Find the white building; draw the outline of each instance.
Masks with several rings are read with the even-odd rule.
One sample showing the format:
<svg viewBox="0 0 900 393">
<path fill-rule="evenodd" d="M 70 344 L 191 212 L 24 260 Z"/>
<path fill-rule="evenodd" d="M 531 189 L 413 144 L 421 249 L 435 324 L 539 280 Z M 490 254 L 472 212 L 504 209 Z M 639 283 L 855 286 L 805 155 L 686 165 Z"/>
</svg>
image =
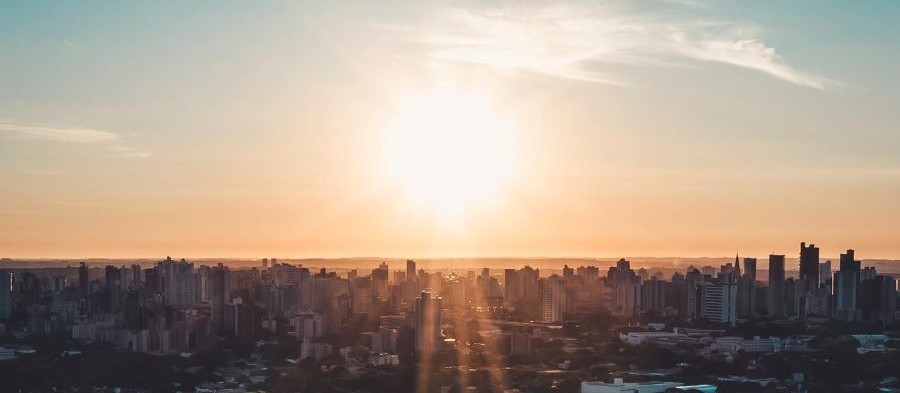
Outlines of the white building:
<svg viewBox="0 0 900 393">
<path fill-rule="evenodd" d="M 711 282 L 701 282 L 700 289 L 702 294 L 700 316 L 710 321 L 715 322 L 735 324 L 736 319 L 736 309 L 737 285 L 733 283 Z"/>
<path fill-rule="evenodd" d="M 620 333 L 619 337 L 621 341 L 629 345 L 641 345 L 649 340 L 663 338 L 676 338 L 687 337 L 686 335 L 670 332 L 648 331 L 644 331 L 640 332 Z"/>
<path fill-rule="evenodd" d="M 718 352 L 733 355 L 740 351 L 751 353 L 774 353 L 784 350 L 785 344 L 785 340 L 776 337 L 766 338 L 755 337 L 751 340 L 740 337 L 727 336 L 729 337 L 717 337 L 714 341 L 709 344 L 709 352 Z"/>
<path fill-rule="evenodd" d="M 581 393 L 618 393 L 622 392 L 635 393 L 662 393 L 671 388 L 675 388 L 684 385 L 676 382 L 640 382 L 626 383 L 620 378 L 615 378 L 613 383 L 597 382 L 581 382 Z"/>
</svg>

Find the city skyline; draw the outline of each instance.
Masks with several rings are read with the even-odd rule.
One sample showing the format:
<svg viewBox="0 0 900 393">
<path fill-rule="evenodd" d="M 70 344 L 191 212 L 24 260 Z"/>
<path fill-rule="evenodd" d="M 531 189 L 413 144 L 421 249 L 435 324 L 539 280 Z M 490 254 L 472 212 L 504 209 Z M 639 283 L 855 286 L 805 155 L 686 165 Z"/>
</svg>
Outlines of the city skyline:
<svg viewBox="0 0 900 393">
<path fill-rule="evenodd" d="M 313 258 L 318 257 L 689 257 L 743 255 L 794 254 L 798 241 L 815 242 L 830 259 L 853 247 L 866 259 L 900 259 L 900 212 L 895 203 L 900 191 L 898 76 L 898 3 L 684 1 L 612 2 L 397 2 L 386 6 L 352 1 L 338 6 L 328 2 L 116 3 L 97 1 L 75 4 L 10 2 L 0 5 L 0 172 L 0 257 L 16 258 L 257 257 Z"/>
<path fill-rule="evenodd" d="M 396 0 L 47 1 L 0 1 L 0 391 L 36 392 L 287 393 L 769 393 L 900 392 L 900 22 L 900 1 L 772 0 Z"/>
</svg>

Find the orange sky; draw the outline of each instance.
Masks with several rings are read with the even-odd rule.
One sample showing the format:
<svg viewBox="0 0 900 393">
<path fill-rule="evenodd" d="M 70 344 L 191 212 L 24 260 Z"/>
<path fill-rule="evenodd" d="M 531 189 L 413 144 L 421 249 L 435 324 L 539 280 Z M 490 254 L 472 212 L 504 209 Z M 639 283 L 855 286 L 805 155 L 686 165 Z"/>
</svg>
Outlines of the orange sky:
<svg viewBox="0 0 900 393">
<path fill-rule="evenodd" d="M 831 24 L 795 20 L 798 5 L 774 3 L 749 12 L 741 3 L 718 3 L 700 7 L 669 2 L 653 8 L 626 2 L 597 7 L 522 2 L 497 8 L 486 4 L 440 4 L 411 2 L 383 7 L 316 3 L 197 8 L 208 18 L 201 24 L 166 5 L 115 5 L 93 10 L 95 18 L 70 18 L 84 8 L 0 5 L 0 74 L 12 77 L 0 79 L 0 257 L 182 257 L 507 256 L 712 256 L 794 254 L 800 241 L 817 243 L 826 257 L 854 247 L 861 258 L 900 258 L 900 179 L 898 95 L 900 54 L 883 52 L 884 40 L 899 35 L 897 24 L 861 10 L 846 10 Z M 839 38 L 815 40 L 825 27 L 849 32 Z"/>
</svg>

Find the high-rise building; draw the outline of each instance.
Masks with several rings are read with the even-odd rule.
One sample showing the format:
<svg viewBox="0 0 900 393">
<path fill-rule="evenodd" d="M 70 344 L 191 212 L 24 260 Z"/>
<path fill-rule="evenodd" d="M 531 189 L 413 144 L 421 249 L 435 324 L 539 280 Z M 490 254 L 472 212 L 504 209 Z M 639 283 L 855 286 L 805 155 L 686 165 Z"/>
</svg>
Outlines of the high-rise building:
<svg viewBox="0 0 900 393">
<path fill-rule="evenodd" d="M 226 309 L 228 300 L 230 297 L 230 284 L 229 269 L 221 263 L 209 270 L 208 283 L 208 297 L 210 305 L 210 314 L 212 329 L 217 332 L 223 332 L 226 328 Z"/>
<path fill-rule="evenodd" d="M 529 266 L 526 266 L 519 270 L 511 269 L 505 269 L 504 274 L 504 301 L 506 304 L 513 305 L 522 300 L 536 301 L 540 301 L 540 282 L 539 284 L 540 274 L 539 269 L 534 269 Z"/>
<path fill-rule="evenodd" d="M 644 313 L 649 313 L 656 316 L 662 316 L 667 306 L 670 283 L 652 276 L 650 279 L 641 283 L 641 311 Z"/>
<path fill-rule="evenodd" d="M 540 292 L 540 283 L 539 285 L 540 274 L 539 269 L 534 269 L 529 266 L 525 266 L 524 268 L 520 269 L 519 273 L 521 277 L 521 289 L 522 291 L 521 296 L 526 299 L 533 300 L 538 300 Z"/>
<path fill-rule="evenodd" d="M 635 275 L 635 278 L 621 281 L 613 285 L 613 299 L 614 303 L 613 312 L 619 315 L 628 317 L 638 315 L 641 309 L 641 283 Z"/>
<path fill-rule="evenodd" d="M 805 292 L 812 291 L 818 288 L 820 279 L 819 274 L 819 248 L 812 244 L 807 246 L 805 242 L 801 242 L 800 247 L 801 247 L 800 252 L 799 267 L 800 279 L 804 281 L 802 290 Z"/>
<path fill-rule="evenodd" d="M 466 306 L 467 302 L 467 289 L 466 280 L 453 272 L 444 279 L 442 286 L 441 296 L 444 306 L 449 309 L 454 309 Z"/>
<path fill-rule="evenodd" d="M 42 292 L 42 283 L 35 274 L 29 271 L 20 274 L 19 279 L 15 282 L 18 303 L 20 303 L 24 306 L 27 307 L 39 302 Z"/>
<path fill-rule="evenodd" d="M 372 295 L 376 298 L 382 301 L 387 301 L 389 298 L 389 269 L 386 263 L 382 262 L 378 268 L 372 270 L 371 278 L 372 282 Z"/>
<path fill-rule="evenodd" d="M 61 275 L 52 277 L 51 291 L 55 293 L 61 293 L 65 291 L 67 286 L 67 281 L 65 275 Z"/>
<path fill-rule="evenodd" d="M 372 306 L 373 291 L 372 284 L 372 279 L 369 277 L 358 277 L 352 281 L 350 289 L 350 294 L 352 298 L 352 310 L 354 315 L 365 315 L 370 313 Z"/>
<path fill-rule="evenodd" d="M 743 275 L 739 278 L 738 285 L 738 293 L 737 297 L 738 309 L 738 314 L 742 316 L 748 316 L 754 314 L 756 309 L 756 268 L 757 262 L 756 258 L 744 258 L 743 263 Z"/>
<path fill-rule="evenodd" d="M 863 319 L 870 321 L 879 321 L 886 325 L 895 323 L 900 320 L 900 316 L 897 311 L 897 293 L 896 282 L 891 276 L 877 275 L 873 278 L 867 279 L 861 282 L 860 289 L 860 303 Z"/>
<path fill-rule="evenodd" d="M 144 291 L 146 296 L 150 297 L 157 294 L 161 293 L 161 280 L 158 267 L 153 267 L 145 270 L 144 273 Z"/>
<path fill-rule="evenodd" d="M 875 268 L 872 266 L 868 266 L 870 267 L 863 267 L 860 272 L 860 281 L 864 280 L 871 279 L 875 278 L 876 274 Z"/>
<path fill-rule="evenodd" d="M 827 260 L 819 265 L 819 273 L 820 287 L 826 287 L 831 292 L 832 274 L 832 264 L 831 260 Z"/>
<path fill-rule="evenodd" d="M 508 305 L 513 305 L 520 300 L 521 287 L 518 275 L 516 269 L 504 269 L 504 300 Z"/>
<path fill-rule="evenodd" d="M 859 294 L 860 272 L 861 263 L 855 259 L 855 255 L 854 250 L 848 249 L 846 253 L 840 255 L 839 271 L 834 274 L 833 288 L 835 301 L 834 316 L 840 319 L 854 321 L 861 319 L 861 315 L 858 298 Z"/>
<path fill-rule="evenodd" d="M 12 315 L 13 307 L 13 299 L 14 277 L 13 273 L 5 270 L 0 270 L 0 320 L 6 320 Z"/>
<path fill-rule="evenodd" d="M 179 261 L 174 261 L 170 256 L 166 260 L 157 263 L 157 268 L 159 272 L 163 297 L 166 304 L 173 307 L 179 307 L 191 305 L 198 299 L 197 283 L 196 274 L 194 271 L 194 264 L 188 262 L 183 259 Z"/>
<path fill-rule="evenodd" d="M 90 293 L 89 280 L 89 272 L 85 262 L 81 262 L 79 268 L 78 272 L 79 280 L 79 295 L 81 299 L 87 299 Z"/>
<path fill-rule="evenodd" d="M 323 315 L 318 313 L 302 313 L 292 318 L 292 323 L 295 328 L 295 332 L 297 339 L 301 341 L 305 339 L 317 339 L 321 337 L 325 334 L 325 327 Z"/>
<path fill-rule="evenodd" d="M 704 281 L 697 287 L 699 292 L 698 297 L 702 300 L 700 314 L 701 317 L 713 322 L 726 323 L 734 324 L 736 320 L 736 308 L 737 286 L 735 283 L 722 280 Z"/>
<path fill-rule="evenodd" d="M 240 296 L 234 297 L 228 307 L 229 308 L 228 321 L 226 324 L 226 330 L 230 331 L 235 337 L 246 339 L 254 339 L 258 331 L 259 319 L 257 307 L 251 302 L 245 299 L 246 293 Z"/>
<path fill-rule="evenodd" d="M 417 352 L 426 353 L 432 353 L 437 350 L 441 339 L 442 309 L 442 298 L 434 296 L 429 292 L 422 292 L 419 298 L 416 299 L 415 308 L 415 348 Z"/>
<path fill-rule="evenodd" d="M 734 264 L 728 263 L 720 267 L 720 270 L 718 276 L 718 280 L 726 282 L 736 282 L 740 277 L 740 272 L 738 260 L 736 256 Z"/>
<path fill-rule="evenodd" d="M 107 311 L 112 312 L 118 312 L 121 306 L 122 288 L 122 271 L 118 267 L 109 265 L 105 269 L 105 285 L 106 285 L 104 294 L 105 298 L 105 303 L 104 305 Z"/>
<path fill-rule="evenodd" d="M 691 266 L 686 273 L 684 279 L 684 283 L 682 288 L 684 295 L 683 308 L 683 312 L 682 314 L 690 318 L 698 317 L 700 308 L 700 301 L 697 296 L 697 292 L 696 288 L 703 279 L 703 276 L 699 270 Z"/>
<path fill-rule="evenodd" d="M 560 322 L 563 320 L 567 302 L 565 278 L 555 274 L 542 280 L 542 320 L 546 323 Z"/>
<path fill-rule="evenodd" d="M 144 328 L 145 320 L 142 304 L 141 293 L 136 290 L 129 290 L 125 293 L 123 306 L 124 322 L 125 326 L 129 329 L 136 331 L 140 330 Z"/>
<path fill-rule="evenodd" d="M 406 263 L 406 280 L 410 282 L 415 282 L 416 280 L 416 264 L 414 260 L 407 260 Z"/>
<path fill-rule="evenodd" d="M 781 317 L 785 316 L 785 255 L 769 255 L 768 280 L 768 295 L 767 308 L 769 316 Z"/>
<path fill-rule="evenodd" d="M 743 269 L 743 277 L 747 277 L 750 281 L 755 282 L 757 278 L 757 258 L 744 258 L 743 263 L 744 268 Z"/>
</svg>

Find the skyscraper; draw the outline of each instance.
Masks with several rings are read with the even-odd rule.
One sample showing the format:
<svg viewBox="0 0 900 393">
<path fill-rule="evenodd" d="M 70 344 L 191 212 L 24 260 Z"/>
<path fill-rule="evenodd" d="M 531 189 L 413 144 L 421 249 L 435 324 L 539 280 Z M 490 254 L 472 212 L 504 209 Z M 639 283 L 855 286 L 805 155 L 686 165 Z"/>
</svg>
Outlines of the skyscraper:
<svg viewBox="0 0 900 393">
<path fill-rule="evenodd" d="M 860 272 L 861 263 L 855 259 L 855 255 L 854 250 L 850 249 L 840 256 L 839 271 L 835 273 L 833 285 L 835 304 L 834 314 L 836 318 L 853 321 L 859 320 L 861 316 L 858 299 L 859 294 Z"/>
<path fill-rule="evenodd" d="M 196 275 L 194 271 L 194 265 L 182 259 L 179 261 L 174 261 L 170 256 L 166 260 L 157 263 L 162 290 L 166 304 L 175 307 L 187 306 L 192 304 L 197 300 L 196 281 Z"/>
<path fill-rule="evenodd" d="M 830 292 L 830 285 L 832 281 L 832 264 L 831 260 L 827 260 L 819 265 L 819 278 L 820 286 L 826 286 Z"/>
<path fill-rule="evenodd" d="M 85 262 L 81 262 L 79 268 L 78 272 L 79 278 L 79 295 L 81 299 L 87 299 L 90 292 L 89 283 L 89 278 L 88 269 Z"/>
<path fill-rule="evenodd" d="M 785 255 L 769 255 L 768 280 L 768 296 L 767 303 L 769 316 L 782 317 L 785 315 Z"/>
<path fill-rule="evenodd" d="M 642 313 L 650 313 L 656 316 L 662 316 L 667 304 L 668 297 L 671 295 L 669 289 L 670 287 L 669 282 L 661 280 L 654 276 L 648 280 L 641 283 L 641 299 L 640 301 Z"/>
<path fill-rule="evenodd" d="M 520 300 L 521 286 L 519 278 L 515 269 L 504 269 L 504 300 L 508 305 L 513 305 Z"/>
<path fill-rule="evenodd" d="M 415 302 L 415 348 L 417 352 L 426 353 L 432 353 L 438 349 L 439 341 L 441 337 L 442 311 L 442 301 L 441 297 L 434 296 L 429 292 L 422 292 Z"/>
<path fill-rule="evenodd" d="M 373 295 L 372 285 L 372 281 L 371 277 L 356 277 L 350 285 L 349 290 L 351 298 L 352 312 L 355 314 L 360 316 L 369 314 L 371 312 Z"/>
<path fill-rule="evenodd" d="M 743 275 L 739 278 L 738 285 L 737 306 L 739 315 L 746 316 L 753 314 L 756 309 L 756 268 L 757 262 L 756 258 L 744 258 L 743 263 Z"/>
<path fill-rule="evenodd" d="M 803 280 L 801 291 L 806 292 L 812 291 L 818 288 L 820 279 L 819 276 L 819 248 L 812 244 L 807 245 L 803 241 L 801 243 L 799 266 L 800 279 Z"/>
<path fill-rule="evenodd" d="M 210 305 L 212 328 L 217 332 L 221 332 L 225 331 L 226 325 L 226 305 L 230 296 L 229 269 L 221 263 L 209 270 L 208 289 L 208 297 Z"/>
<path fill-rule="evenodd" d="M 389 269 L 386 263 L 382 262 L 378 268 L 372 270 L 371 276 L 372 284 L 372 295 L 382 301 L 387 301 L 389 297 L 389 287 L 388 283 L 389 277 Z"/>
<path fill-rule="evenodd" d="M 566 291 L 565 278 L 555 274 L 542 280 L 542 320 L 546 323 L 559 322 L 563 320 L 563 315 L 566 308 Z"/>
<path fill-rule="evenodd" d="M 12 298 L 14 282 L 14 277 L 12 272 L 0 270 L 0 320 L 8 319 L 11 315 L 13 310 L 13 300 Z"/>
<path fill-rule="evenodd" d="M 752 281 L 755 282 L 757 278 L 757 258 L 744 258 L 743 263 L 744 268 L 743 269 L 743 277 L 746 277 Z"/>
<path fill-rule="evenodd" d="M 122 270 L 115 266 L 110 265 L 105 267 L 105 306 L 108 311 L 113 312 L 118 312 L 121 306 L 122 300 Z"/>
<path fill-rule="evenodd" d="M 416 280 L 416 262 L 413 260 L 407 260 L 406 263 L 406 280 L 410 282 L 415 282 Z"/>
<path fill-rule="evenodd" d="M 896 282 L 891 276 L 877 275 L 873 278 L 861 281 L 860 288 L 860 307 L 863 319 L 869 321 L 880 321 L 885 324 L 891 324 L 897 322 L 899 316 L 897 312 L 897 295 Z"/>
</svg>

